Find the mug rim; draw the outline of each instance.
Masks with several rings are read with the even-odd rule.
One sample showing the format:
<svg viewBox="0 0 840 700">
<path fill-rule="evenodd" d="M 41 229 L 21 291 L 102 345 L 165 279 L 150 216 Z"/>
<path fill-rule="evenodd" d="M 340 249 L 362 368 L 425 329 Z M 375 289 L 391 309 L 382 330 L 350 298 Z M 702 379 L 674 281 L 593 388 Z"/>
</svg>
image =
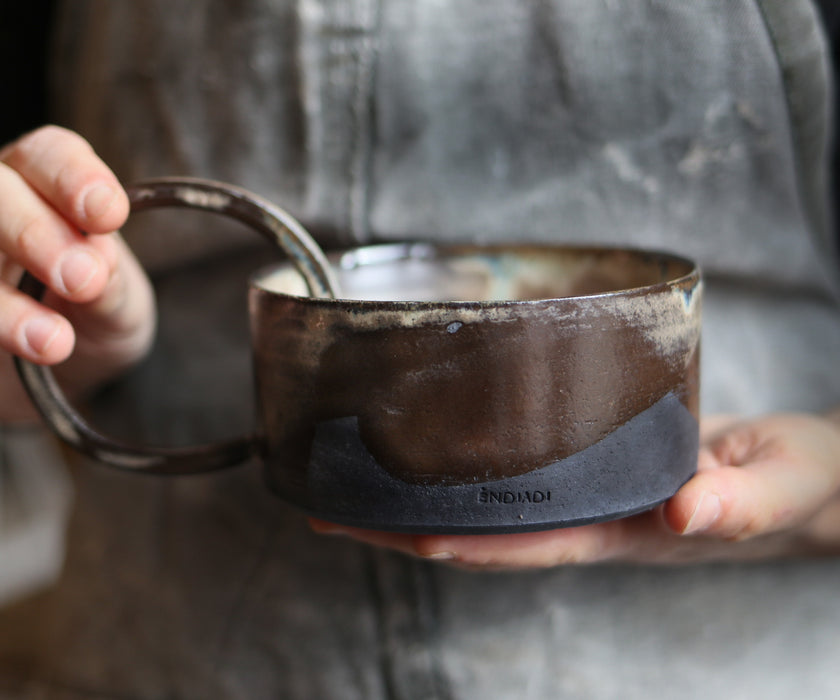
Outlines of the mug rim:
<svg viewBox="0 0 840 700">
<path fill-rule="evenodd" d="M 374 243 L 335 250 L 327 254 L 327 260 L 338 272 L 408 260 L 437 260 L 472 254 L 514 254 L 529 255 L 557 253 L 585 256 L 628 255 L 638 259 L 649 258 L 658 259 L 661 263 L 682 266 L 686 272 L 650 284 L 631 286 L 591 293 L 523 299 L 426 300 L 384 299 L 363 299 L 343 295 L 340 287 L 335 297 L 317 297 L 272 289 L 264 284 L 264 280 L 280 269 L 294 269 L 289 261 L 280 261 L 260 267 L 249 276 L 249 286 L 252 292 L 271 298 L 288 299 L 301 303 L 334 307 L 356 307 L 360 310 L 377 310 L 385 308 L 397 310 L 446 309 L 490 309 L 504 307 L 533 307 L 549 303 L 553 305 L 647 296 L 666 292 L 681 287 L 692 288 L 702 284 L 702 269 L 696 260 L 673 252 L 639 247 L 567 243 L 451 243 L 428 241 L 396 241 Z"/>
</svg>

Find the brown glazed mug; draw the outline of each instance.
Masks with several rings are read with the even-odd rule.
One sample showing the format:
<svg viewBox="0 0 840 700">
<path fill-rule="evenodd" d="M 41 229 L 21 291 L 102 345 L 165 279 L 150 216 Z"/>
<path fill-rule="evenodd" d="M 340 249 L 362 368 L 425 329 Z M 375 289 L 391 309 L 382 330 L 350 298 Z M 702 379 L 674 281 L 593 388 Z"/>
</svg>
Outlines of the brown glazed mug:
<svg viewBox="0 0 840 700">
<path fill-rule="evenodd" d="M 168 178 L 129 187 L 132 211 L 155 206 L 195 207 L 238 218 L 278 243 L 291 260 L 254 274 L 248 295 L 259 422 L 254 434 L 224 443 L 177 449 L 123 445 L 94 431 L 67 403 L 48 369 L 19 360 L 17 368 L 35 403 L 54 430 L 69 444 L 101 461 L 122 468 L 165 474 L 198 472 L 230 466 L 260 456 L 268 486 L 283 499 L 320 518 L 360 527 L 408 532 L 486 533 L 544 529 L 607 520 L 647 510 L 670 497 L 695 472 L 698 447 L 698 377 L 702 282 L 698 266 L 672 254 L 626 249 L 537 245 L 449 245 L 402 243 L 366 246 L 326 256 L 291 216 L 246 191 L 210 181 Z M 20 285 L 37 298 L 44 289 L 29 276 Z"/>
</svg>

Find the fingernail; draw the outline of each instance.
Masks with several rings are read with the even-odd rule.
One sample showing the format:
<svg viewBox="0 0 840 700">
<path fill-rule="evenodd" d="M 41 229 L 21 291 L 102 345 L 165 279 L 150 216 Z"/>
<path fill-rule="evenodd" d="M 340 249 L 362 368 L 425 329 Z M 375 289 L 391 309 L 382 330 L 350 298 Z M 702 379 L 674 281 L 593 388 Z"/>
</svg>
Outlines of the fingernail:
<svg viewBox="0 0 840 700">
<path fill-rule="evenodd" d="M 114 202 L 117 192 L 112 188 L 103 184 L 93 184 L 83 194 L 81 200 L 81 207 L 84 217 L 89 220 L 97 219 L 105 214 Z"/>
<path fill-rule="evenodd" d="M 451 551 L 440 551 L 426 554 L 422 554 L 423 558 L 434 560 L 452 560 L 456 558 L 457 554 Z"/>
<path fill-rule="evenodd" d="M 70 294 L 75 294 L 83 290 L 90 282 L 98 270 L 99 262 L 92 254 L 83 250 L 74 250 L 65 254 L 60 264 L 60 275 L 65 291 Z"/>
<path fill-rule="evenodd" d="M 703 493 L 682 533 L 685 534 L 691 534 L 701 532 L 707 530 L 719 517 L 721 513 L 721 501 L 719 496 L 713 493 Z"/>
<path fill-rule="evenodd" d="M 25 340 L 31 351 L 37 355 L 43 355 L 59 333 L 60 329 L 60 323 L 53 317 L 43 316 L 27 321 L 23 329 Z"/>
</svg>

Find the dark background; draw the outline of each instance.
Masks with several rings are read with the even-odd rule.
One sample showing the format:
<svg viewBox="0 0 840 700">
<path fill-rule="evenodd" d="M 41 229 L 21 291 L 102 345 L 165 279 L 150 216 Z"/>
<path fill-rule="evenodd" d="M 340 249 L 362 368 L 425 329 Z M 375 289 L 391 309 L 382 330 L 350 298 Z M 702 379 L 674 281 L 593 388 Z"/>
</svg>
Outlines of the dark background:
<svg viewBox="0 0 840 700">
<path fill-rule="evenodd" d="M 18 135 L 46 122 L 48 111 L 45 83 L 49 36 L 55 0 L 0 0 L 0 89 L 2 96 L 0 103 L 0 145 L 7 143 Z"/>
<path fill-rule="evenodd" d="M 48 121 L 49 112 L 46 91 L 46 78 L 49 38 L 52 18 L 56 4 L 56 0 L 0 0 L 0 88 L 3 98 L 0 104 L 0 146 L 20 134 Z M 832 56 L 837 75 L 840 76 L 840 2 L 836 0 L 817 0 L 832 47 Z M 835 144 L 832 163 L 834 202 L 840 202 L 840 144 Z M 840 104 L 834 110 L 835 134 L 840 135 Z M 840 221 L 836 231 L 840 241 Z M 840 80 L 836 92 L 840 93 Z"/>
</svg>

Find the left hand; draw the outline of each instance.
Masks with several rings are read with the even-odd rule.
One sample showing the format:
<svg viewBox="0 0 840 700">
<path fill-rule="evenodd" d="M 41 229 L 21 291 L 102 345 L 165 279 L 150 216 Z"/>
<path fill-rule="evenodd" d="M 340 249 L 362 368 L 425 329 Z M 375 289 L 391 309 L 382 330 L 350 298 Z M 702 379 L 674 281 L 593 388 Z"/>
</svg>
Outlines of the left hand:
<svg viewBox="0 0 840 700">
<path fill-rule="evenodd" d="M 425 558 L 444 560 L 465 568 L 516 569 L 615 561 L 651 563 L 680 563 L 833 554 L 840 553 L 840 416 L 820 416 L 804 414 L 779 414 L 748 420 L 719 417 L 704 419 L 701 431 L 701 446 L 697 474 L 660 508 L 625 519 L 584 526 L 529 533 L 494 535 L 413 535 L 364 530 L 314 520 L 310 523 L 317 532 L 346 535 L 361 541 Z"/>
<path fill-rule="evenodd" d="M 56 375 L 69 397 L 80 396 L 118 375 L 143 358 L 151 345 L 157 321 L 152 285 L 136 258 L 117 232 L 129 215 L 130 201 L 115 175 L 80 135 L 57 126 L 43 126 L 0 149 L 0 423 L 34 422 L 39 419 L 15 373 L 11 357 L 16 355 L 38 364 L 56 366 Z M 35 301 L 16 288 L 24 269 L 47 285 L 43 300 Z"/>
</svg>

